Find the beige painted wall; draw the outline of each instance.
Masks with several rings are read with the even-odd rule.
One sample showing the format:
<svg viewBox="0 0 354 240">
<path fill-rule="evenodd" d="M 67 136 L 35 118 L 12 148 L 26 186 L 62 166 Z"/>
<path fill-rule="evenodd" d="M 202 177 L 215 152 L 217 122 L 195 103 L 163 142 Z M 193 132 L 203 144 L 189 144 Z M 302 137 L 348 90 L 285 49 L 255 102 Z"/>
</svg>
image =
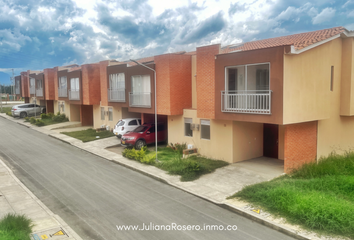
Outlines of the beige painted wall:
<svg viewBox="0 0 354 240">
<path fill-rule="evenodd" d="M 109 106 L 105 106 L 95 105 L 93 106 L 94 122 L 94 128 L 100 128 L 102 125 L 111 127 L 110 128 L 110 130 L 113 130 L 114 127 L 119 120 L 122 119 L 122 112 L 121 108 Z M 105 113 L 104 120 L 101 119 L 101 107 L 103 107 L 105 112 L 107 112 L 109 108 L 112 108 L 113 112 L 113 120 L 111 121 L 109 120 L 109 116 L 106 114 Z"/>
<path fill-rule="evenodd" d="M 184 114 L 176 116 L 168 116 L 168 143 L 181 143 L 185 142 L 192 145 L 197 148 L 200 154 L 211 158 L 232 162 L 232 121 L 216 120 L 210 120 L 210 140 L 201 139 L 200 131 L 194 130 L 193 133 L 193 137 L 184 136 L 184 118 L 192 118 L 194 123 L 200 124 L 201 119 L 197 118 L 197 110 L 191 109 L 184 109 Z"/>
<path fill-rule="evenodd" d="M 329 99 L 331 104 L 328 106 L 329 118 L 324 120 L 318 121 L 317 156 L 318 159 L 323 156 L 327 156 L 329 154 L 333 151 L 339 153 L 343 153 L 346 151 L 354 151 L 354 117 L 340 116 L 341 100 L 343 101 L 343 98 L 341 99 L 341 86 L 343 80 L 345 85 L 347 80 L 345 75 L 350 71 L 353 71 L 353 66 L 351 63 L 348 67 L 352 68 L 351 70 L 350 69 L 342 68 L 343 74 L 341 71 L 341 53 L 351 50 L 352 49 L 346 49 L 346 44 L 343 44 L 344 50 L 342 52 L 341 48 L 338 53 L 331 56 L 333 62 L 335 67 L 334 74 L 334 90 L 331 94 Z M 349 83 L 352 85 L 354 83 Z"/>
<path fill-rule="evenodd" d="M 233 148 L 227 151 L 233 151 L 233 162 L 237 162 L 245 160 L 263 156 L 263 123 L 255 123 L 245 122 L 233 121 Z"/>
<path fill-rule="evenodd" d="M 80 105 L 74 104 L 68 104 L 70 107 L 70 115 L 69 120 L 72 121 L 81 121 L 80 118 Z"/>
<path fill-rule="evenodd" d="M 354 96 L 354 58 L 354 48 L 353 44 L 354 44 L 353 38 L 347 38 L 343 39 L 342 50 L 342 59 L 341 74 L 342 72 L 341 81 L 341 115 L 346 116 L 354 116 L 354 104 L 353 100 Z"/>
<path fill-rule="evenodd" d="M 195 109 L 197 108 L 197 97 L 196 80 L 196 55 L 193 55 L 192 58 L 192 79 L 192 108 Z"/>
<path fill-rule="evenodd" d="M 57 114 L 59 110 L 58 106 L 58 102 L 62 103 L 63 102 L 64 102 L 64 112 L 60 110 L 60 113 L 65 113 L 65 114 L 69 119 L 69 121 L 75 121 L 77 120 L 72 120 L 70 108 L 70 104 L 68 102 L 55 100 L 53 101 L 54 103 L 54 114 Z M 80 112 L 79 113 L 80 115 Z"/>
<path fill-rule="evenodd" d="M 330 91 L 331 66 L 334 66 L 334 72 L 336 79 L 340 78 L 341 66 L 342 39 L 339 38 L 334 40 L 300 54 L 288 55 L 284 55 L 284 101 L 283 108 L 284 114 L 283 123 L 287 124 L 325 119 L 329 119 L 331 106 L 335 106 L 332 100 L 334 93 Z M 334 84 L 334 88 L 337 92 L 340 88 L 338 81 Z"/>
</svg>

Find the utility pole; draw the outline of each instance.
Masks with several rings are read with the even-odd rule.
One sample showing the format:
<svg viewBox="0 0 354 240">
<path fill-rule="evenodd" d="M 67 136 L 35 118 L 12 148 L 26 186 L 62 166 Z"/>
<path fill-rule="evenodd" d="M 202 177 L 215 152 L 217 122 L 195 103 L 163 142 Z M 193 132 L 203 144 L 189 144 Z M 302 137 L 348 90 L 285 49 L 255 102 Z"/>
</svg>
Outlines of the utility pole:
<svg viewBox="0 0 354 240">
<path fill-rule="evenodd" d="M 0 83 L 0 99 L 1 111 L 2 113 L 2 87 Z"/>
</svg>

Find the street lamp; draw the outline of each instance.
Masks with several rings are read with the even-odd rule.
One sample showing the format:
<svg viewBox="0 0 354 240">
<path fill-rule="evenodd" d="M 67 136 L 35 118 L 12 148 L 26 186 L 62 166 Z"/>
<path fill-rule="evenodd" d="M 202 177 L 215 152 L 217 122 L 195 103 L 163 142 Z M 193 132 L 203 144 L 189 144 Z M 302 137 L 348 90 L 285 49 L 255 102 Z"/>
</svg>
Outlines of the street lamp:
<svg viewBox="0 0 354 240">
<path fill-rule="evenodd" d="M 144 67 L 153 71 L 154 73 L 154 96 L 155 102 L 154 106 L 155 110 L 154 109 L 155 115 L 155 153 L 156 157 L 155 161 L 158 162 L 157 155 L 157 107 L 156 94 L 157 96 L 156 87 L 156 71 L 153 69 L 147 66 L 132 59 L 129 60 L 135 63 Z"/>
</svg>

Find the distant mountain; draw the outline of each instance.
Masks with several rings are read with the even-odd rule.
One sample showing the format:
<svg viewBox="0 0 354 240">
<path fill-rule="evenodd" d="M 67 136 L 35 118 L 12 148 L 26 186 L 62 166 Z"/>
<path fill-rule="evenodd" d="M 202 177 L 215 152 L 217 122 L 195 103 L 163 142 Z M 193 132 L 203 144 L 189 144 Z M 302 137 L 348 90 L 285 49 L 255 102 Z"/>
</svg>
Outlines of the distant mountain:
<svg viewBox="0 0 354 240">
<path fill-rule="evenodd" d="M 12 84 L 10 79 L 10 75 L 6 73 L 2 72 L 0 72 L 0 84 L 3 85 L 10 85 Z"/>
</svg>

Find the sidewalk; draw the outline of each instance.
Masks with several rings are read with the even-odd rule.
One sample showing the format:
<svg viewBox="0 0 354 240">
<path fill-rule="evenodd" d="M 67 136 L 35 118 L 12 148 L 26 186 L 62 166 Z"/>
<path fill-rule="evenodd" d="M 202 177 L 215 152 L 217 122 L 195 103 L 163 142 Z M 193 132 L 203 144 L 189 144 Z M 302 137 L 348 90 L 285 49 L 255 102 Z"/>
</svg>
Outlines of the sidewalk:
<svg viewBox="0 0 354 240">
<path fill-rule="evenodd" d="M 0 158 L 0 218 L 10 213 L 24 214 L 32 220 L 34 225 L 31 237 L 32 239 L 37 240 L 45 239 L 50 237 L 50 235 L 58 236 L 58 239 L 73 240 L 82 240 L 58 215 L 56 215 L 52 212 L 25 186 L 17 178 L 8 167 L 7 167 Z"/>
<path fill-rule="evenodd" d="M 108 160 L 142 173 L 158 180 L 216 204 L 224 208 L 228 209 L 262 224 L 287 234 L 297 239 L 329 239 L 324 237 L 319 237 L 314 234 L 301 229 L 296 226 L 287 224 L 283 219 L 275 219 L 269 213 L 265 212 L 261 209 L 255 209 L 247 203 L 232 199 L 226 200 L 227 197 L 242 189 L 244 186 L 264 181 L 268 181 L 282 174 L 283 168 L 276 160 L 272 162 L 261 158 L 243 162 L 231 164 L 225 167 L 218 169 L 214 172 L 203 176 L 195 181 L 189 182 L 180 182 L 179 176 L 169 175 L 164 171 L 153 166 L 141 164 L 141 163 L 124 158 L 121 154 L 116 153 L 106 149 L 106 148 L 119 145 L 120 143 L 116 137 L 112 137 L 85 143 L 77 139 L 59 133 L 68 129 L 57 129 L 59 124 L 43 127 L 37 127 L 18 119 L 15 119 L 4 114 L 0 114 L 1 117 L 14 121 L 26 126 L 79 148 Z M 260 162 L 263 162 L 262 169 L 256 169 Z"/>
</svg>

